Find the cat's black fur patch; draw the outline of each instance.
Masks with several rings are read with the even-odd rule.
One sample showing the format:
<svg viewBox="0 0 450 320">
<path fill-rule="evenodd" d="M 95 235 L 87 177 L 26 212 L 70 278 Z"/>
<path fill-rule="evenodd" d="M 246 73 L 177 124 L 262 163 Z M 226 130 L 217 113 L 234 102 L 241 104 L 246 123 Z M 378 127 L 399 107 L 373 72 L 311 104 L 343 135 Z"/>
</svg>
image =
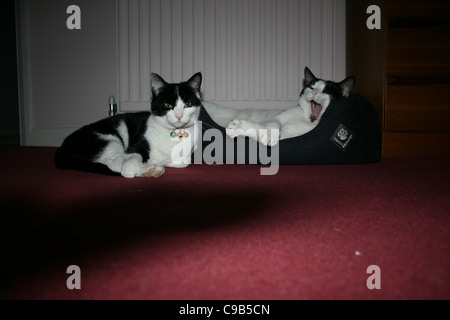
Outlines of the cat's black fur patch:
<svg viewBox="0 0 450 320">
<path fill-rule="evenodd" d="M 137 153 L 141 155 L 144 161 L 147 161 L 149 157 L 149 146 L 147 141 L 143 136 L 147 128 L 147 121 L 151 112 L 139 112 L 135 113 L 126 113 L 107 118 L 83 127 L 67 137 L 64 141 L 62 145 L 57 151 L 55 155 L 55 165 L 60 168 L 81 170 L 84 171 L 106 173 L 112 173 L 104 164 L 93 163 L 108 144 L 108 142 L 100 138 L 98 134 L 110 134 L 116 136 L 121 140 L 123 145 L 125 145 L 117 129 L 122 121 L 124 121 L 128 129 L 129 140 L 127 149 L 124 153 Z"/>
<path fill-rule="evenodd" d="M 333 81 L 320 79 L 314 76 L 314 75 L 306 66 L 305 71 L 305 76 L 304 87 L 301 92 L 300 96 L 304 94 L 305 89 L 308 88 L 312 89 L 315 84 L 319 81 L 325 82 L 325 86 L 322 92 L 330 96 L 330 103 L 338 100 L 344 98 L 344 87 L 347 86 L 353 87 L 355 80 L 353 76 L 349 77 L 338 83 Z"/>
<path fill-rule="evenodd" d="M 191 86 L 189 86 L 187 82 L 183 82 L 178 84 L 171 84 L 165 83 L 162 89 L 158 93 L 158 95 L 154 95 L 152 99 L 151 106 L 151 110 L 155 116 L 165 116 L 169 109 L 164 105 L 167 103 L 173 106 L 175 106 L 178 96 L 187 103 L 190 102 L 194 106 L 200 106 L 201 102 L 193 90 Z"/>
</svg>

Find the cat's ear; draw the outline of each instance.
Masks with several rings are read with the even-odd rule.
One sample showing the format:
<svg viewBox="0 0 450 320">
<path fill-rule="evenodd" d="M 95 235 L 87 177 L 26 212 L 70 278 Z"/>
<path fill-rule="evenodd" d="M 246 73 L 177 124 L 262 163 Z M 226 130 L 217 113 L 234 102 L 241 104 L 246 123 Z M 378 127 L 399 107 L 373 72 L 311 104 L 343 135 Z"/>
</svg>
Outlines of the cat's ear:
<svg viewBox="0 0 450 320">
<path fill-rule="evenodd" d="M 308 67 L 305 67 L 304 73 L 305 75 L 305 86 L 307 86 L 313 82 L 318 80 L 311 71 Z"/>
<path fill-rule="evenodd" d="M 151 76 L 151 90 L 154 96 L 156 96 L 162 91 L 164 87 L 168 85 L 162 77 L 155 73 L 152 73 Z"/>
<path fill-rule="evenodd" d="M 202 80 L 202 76 L 201 72 L 197 72 L 199 73 L 194 74 L 186 83 L 195 90 L 197 94 L 200 94 L 200 89 Z"/>
<path fill-rule="evenodd" d="M 352 76 L 345 79 L 339 83 L 337 84 L 341 87 L 343 96 L 346 97 L 348 97 L 354 86 L 355 82 L 355 78 Z"/>
</svg>

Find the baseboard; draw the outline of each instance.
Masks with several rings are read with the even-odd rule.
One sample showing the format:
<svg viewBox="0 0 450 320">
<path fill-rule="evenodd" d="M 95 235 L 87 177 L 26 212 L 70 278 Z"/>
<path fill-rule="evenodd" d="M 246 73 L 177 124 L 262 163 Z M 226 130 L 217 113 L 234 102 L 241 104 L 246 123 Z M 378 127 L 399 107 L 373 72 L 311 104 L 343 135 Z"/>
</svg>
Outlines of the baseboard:
<svg viewBox="0 0 450 320">
<path fill-rule="evenodd" d="M 61 145 L 65 138 L 73 132 L 79 128 L 32 128 L 23 141 L 23 145 L 28 146 L 54 146 L 56 147 Z"/>
</svg>

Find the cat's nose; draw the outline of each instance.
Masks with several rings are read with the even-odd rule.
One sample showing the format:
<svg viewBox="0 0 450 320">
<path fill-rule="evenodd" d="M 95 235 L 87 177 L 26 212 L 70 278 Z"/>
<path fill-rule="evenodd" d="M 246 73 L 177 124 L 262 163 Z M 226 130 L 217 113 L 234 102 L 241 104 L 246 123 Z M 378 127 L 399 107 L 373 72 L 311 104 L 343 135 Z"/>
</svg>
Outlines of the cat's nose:
<svg viewBox="0 0 450 320">
<path fill-rule="evenodd" d="M 176 115 L 176 117 L 178 120 L 178 122 L 180 122 L 183 116 L 181 115 Z"/>
</svg>

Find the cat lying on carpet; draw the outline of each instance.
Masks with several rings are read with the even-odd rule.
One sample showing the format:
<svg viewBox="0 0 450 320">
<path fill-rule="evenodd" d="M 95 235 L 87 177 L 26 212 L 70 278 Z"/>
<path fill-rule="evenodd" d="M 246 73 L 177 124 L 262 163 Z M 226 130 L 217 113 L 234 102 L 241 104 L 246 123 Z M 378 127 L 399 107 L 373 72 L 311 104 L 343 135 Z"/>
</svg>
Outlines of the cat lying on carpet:
<svg viewBox="0 0 450 320">
<path fill-rule="evenodd" d="M 201 73 L 196 73 L 186 82 L 169 84 L 156 74 L 152 74 L 151 79 L 152 100 L 151 105 L 151 112 L 126 113 L 113 116 L 83 127 L 73 133 L 65 139 L 62 145 L 57 151 L 55 157 L 55 163 L 58 167 L 78 170 L 107 173 L 108 169 L 127 178 L 140 177 L 161 177 L 165 172 L 165 167 L 175 167 L 180 168 L 188 166 L 190 159 L 198 138 L 198 130 L 194 130 L 194 123 L 198 120 L 201 105 L 200 90 L 202 79 Z M 174 163 L 172 152 L 174 146 L 178 146 L 180 150 L 190 150 L 183 155 L 186 159 Z"/>
<path fill-rule="evenodd" d="M 349 77 L 338 83 L 331 81 L 323 80 L 316 78 L 310 70 L 306 66 L 305 71 L 305 86 L 300 95 L 298 106 L 285 110 L 269 110 L 247 109 L 241 110 L 222 107 L 208 102 L 204 102 L 205 109 L 214 121 L 220 125 L 226 128 L 227 135 L 231 137 L 245 136 L 258 141 L 267 146 L 275 146 L 280 140 L 302 135 L 310 131 L 316 127 L 319 122 L 321 117 L 331 102 L 348 96 L 353 88 L 355 80 L 354 77 Z"/>
</svg>

